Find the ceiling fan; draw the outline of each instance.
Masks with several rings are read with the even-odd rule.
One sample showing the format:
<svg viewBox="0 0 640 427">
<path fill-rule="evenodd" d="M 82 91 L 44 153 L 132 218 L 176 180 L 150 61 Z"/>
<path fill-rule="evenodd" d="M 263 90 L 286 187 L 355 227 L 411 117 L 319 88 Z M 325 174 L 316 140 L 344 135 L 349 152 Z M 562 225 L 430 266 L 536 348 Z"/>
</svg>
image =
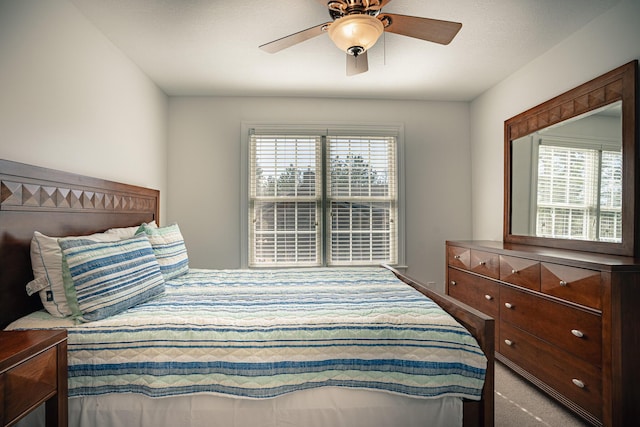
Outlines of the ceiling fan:
<svg viewBox="0 0 640 427">
<path fill-rule="evenodd" d="M 450 43 L 462 27 L 462 23 L 388 13 L 384 13 L 380 10 L 392 0 L 315 0 L 327 7 L 333 21 L 324 23 L 301 31 L 259 46 L 263 50 L 270 53 L 275 53 L 292 46 L 327 32 L 335 45 L 347 54 L 347 75 L 354 75 L 368 71 L 367 50 L 373 46 L 384 31 L 446 45 Z"/>
</svg>

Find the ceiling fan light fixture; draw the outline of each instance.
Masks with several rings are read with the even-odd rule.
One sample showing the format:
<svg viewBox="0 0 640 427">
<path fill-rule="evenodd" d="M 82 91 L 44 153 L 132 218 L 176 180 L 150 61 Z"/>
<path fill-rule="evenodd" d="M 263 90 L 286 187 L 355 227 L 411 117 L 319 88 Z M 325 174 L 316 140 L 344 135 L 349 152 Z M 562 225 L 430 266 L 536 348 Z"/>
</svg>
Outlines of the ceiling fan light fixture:
<svg viewBox="0 0 640 427">
<path fill-rule="evenodd" d="M 337 19 L 329 25 L 328 34 L 331 39 L 338 48 L 343 51 L 350 54 L 360 54 L 374 45 L 384 30 L 384 26 L 380 20 L 373 16 L 366 14 L 351 14 Z"/>
</svg>

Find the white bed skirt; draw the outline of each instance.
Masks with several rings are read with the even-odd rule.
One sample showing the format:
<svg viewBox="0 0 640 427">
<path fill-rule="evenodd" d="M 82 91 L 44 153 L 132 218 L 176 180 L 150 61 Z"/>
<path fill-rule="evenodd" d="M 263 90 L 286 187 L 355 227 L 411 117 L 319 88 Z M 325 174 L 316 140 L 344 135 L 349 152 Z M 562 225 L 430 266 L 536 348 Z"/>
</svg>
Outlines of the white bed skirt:
<svg viewBox="0 0 640 427">
<path fill-rule="evenodd" d="M 418 399 L 383 392 L 329 387 L 296 392 L 271 399 L 258 400 L 240 399 L 204 394 L 163 398 L 153 398 L 132 394 L 116 394 L 69 399 L 69 427 L 127 427 L 144 426 L 161 427 L 165 426 L 178 427 L 294 427 L 400 427 L 424 426 L 437 427 L 458 427 L 462 425 L 462 400 L 458 398 Z M 44 412 L 42 408 L 37 412 L 18 423 L 18 427 L 44 425 Z"/>
</svg>

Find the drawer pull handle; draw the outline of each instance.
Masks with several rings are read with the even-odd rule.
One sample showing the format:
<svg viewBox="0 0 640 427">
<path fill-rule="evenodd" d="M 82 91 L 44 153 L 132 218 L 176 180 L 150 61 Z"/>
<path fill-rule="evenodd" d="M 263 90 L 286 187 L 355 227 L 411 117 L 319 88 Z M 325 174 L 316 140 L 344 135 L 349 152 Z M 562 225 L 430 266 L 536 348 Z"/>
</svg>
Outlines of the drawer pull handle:
<svg viewBox="0 0 640 427">
<path fill-rule="evenodd" d="M 511 309 L 513 308 L 513 305 L 511 303 L 507 302 L 504 304 L 506 308 Z"/>
<path fill-rule="evenodd" d="M 486 265 L 486 262 L 485 261 L 481 261 L 480 260 L 479 265 L 482 266 Z"/>
<path fill-rule="evenodd" d="M 461 258 L 460 255 L 454 255 L 454 259 L 459 260 Z"/>
<path fill-rule="evenodd" d="M 572 379 L 573 384 L 580 388 L 584 388 L 585 386 L 584 382 L 578 379 L 574 379 L 576 378 Z"/>
<path fill-rule="evenodd" d="M 486 294 L 485 297 L 485 299 L 489 300 L 489 301 L 493 299 L 494 298 L 490 295 Z"/>
<path fill-rule="evenodd" d="M 513 341 L 509 340 L 510 339 L 505 339 L 504 341 L 506 345 L 511 346 L 513 345 Z"/>
<path fill-rule="evenodd" d="M 511 272 L 513 274 L 518 274 L 519 272 L 518 270 L 514 269 L 512 269 Z"/>
<path fill-rule="evenodd" d="M 450 285 L 455 286 L 457 284 L 456 281 L 452 280 L 450 281 Z"/>
<path fill-rule="evenodd" d="M 568 282 L 567 282 L 563 280 L 562 280 L 559 282 L 560 286 L 565 287 L 568 285 Z"/>
<path fill-rule="evenodd" d="M 582 331 L 576 329 L 572 329 L 571 332 L 573 335 L 579 338 L 583 338 L 584 336 L 583 332 L 580 332 Z"/>
</svg>

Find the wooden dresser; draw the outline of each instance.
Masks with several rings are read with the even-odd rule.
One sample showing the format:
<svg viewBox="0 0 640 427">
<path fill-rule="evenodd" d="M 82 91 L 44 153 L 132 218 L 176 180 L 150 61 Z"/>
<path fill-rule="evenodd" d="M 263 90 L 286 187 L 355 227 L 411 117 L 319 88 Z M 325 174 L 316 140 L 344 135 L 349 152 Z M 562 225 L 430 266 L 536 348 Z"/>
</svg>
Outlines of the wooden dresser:
<svg viewBox="0 0 640 427">
<path fill-rule="evenodd" d="M 618 426 L 636 425 L 640 417 L 640 261 L 633 258 L 490 241 L 447 241 L 446 246 L 447 258 L 446 293 L 496 319 L 496 358 L 533 383 L 593 425 Z"/>
</svg>

